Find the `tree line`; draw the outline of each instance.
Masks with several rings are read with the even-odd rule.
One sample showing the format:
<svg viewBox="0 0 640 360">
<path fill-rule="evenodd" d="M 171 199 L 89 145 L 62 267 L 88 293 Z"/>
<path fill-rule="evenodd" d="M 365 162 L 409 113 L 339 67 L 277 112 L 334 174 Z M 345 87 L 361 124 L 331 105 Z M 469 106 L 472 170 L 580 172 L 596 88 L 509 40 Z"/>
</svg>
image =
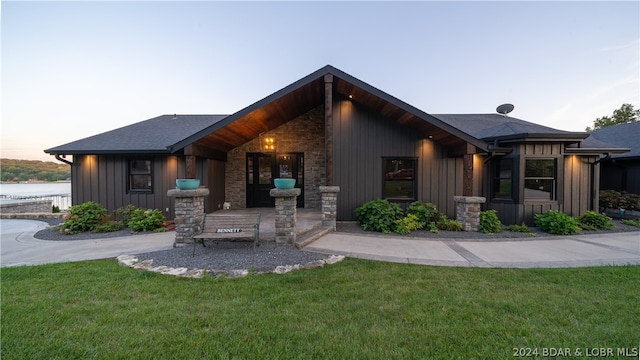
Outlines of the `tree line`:
<svg viewBox="0 0 640 360">
<path fill-rule="evenodd" d="M 58 163 L 33 160 L 0 159 L 0 181 L 5 182 L 42 181 L 49 182 L 68 180 L 71 176 L 71 170 L 69 165 Z"/>
</svg>

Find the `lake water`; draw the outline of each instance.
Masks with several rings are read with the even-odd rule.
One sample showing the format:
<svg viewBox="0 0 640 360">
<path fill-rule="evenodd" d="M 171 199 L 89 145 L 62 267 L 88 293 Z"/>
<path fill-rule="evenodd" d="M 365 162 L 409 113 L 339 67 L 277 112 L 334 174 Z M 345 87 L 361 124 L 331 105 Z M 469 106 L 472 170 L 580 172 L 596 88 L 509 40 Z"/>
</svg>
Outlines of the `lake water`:
<svg viewBox="0 0 640 360">
<path fill-rule="evenodd" d="M 71 194 L 71 182 L 57 182 L 55 183 L 41 183 L 19 184 L 0 184 L 0 195 L 11 195 L 30 196 L 53 195 Z"/>
</svg>

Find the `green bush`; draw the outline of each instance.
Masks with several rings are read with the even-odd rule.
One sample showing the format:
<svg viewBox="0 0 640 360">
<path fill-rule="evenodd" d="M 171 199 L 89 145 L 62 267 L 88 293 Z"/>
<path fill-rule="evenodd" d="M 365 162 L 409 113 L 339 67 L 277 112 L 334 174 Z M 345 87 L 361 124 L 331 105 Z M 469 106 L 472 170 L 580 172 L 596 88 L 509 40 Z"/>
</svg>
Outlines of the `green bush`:
<svg viewBox="0 0 640 360">
<path fill-rule="evenodd" d="M 425 223 L 418 218 L 415 214 L 408 214 L 407 216 L 401 219 L 396 221 L 396 225 L 395 230 L 398 234 L 405 235 L 411 232 L 425 227 Z"/>
<path fill-rule="evenodd" d="M 55 205 L 52 205 L 52 213 L 60 213 L 61 211 L 59 207 L 60 206 Z"/>
<path fill-rule="evenodd" d="M 112 232 L 122 230 L 126 227 L 126 226 L 119 221 L 109 221 L 105 223 L 97 225 L 94 229 L 93 232 L 97 233 L 101 233 Z"/>
<path fill-rule="evenodd" d="M 437 229 L 445 231 L 462 231 L 462 225 L 459 221 L 452 219 L 445 218 L 445 219 L 440 220 L 439 222 L 435 224 L 437 228 Z"/>
<path fill-rule="evenodd" d="M 581 230 L 579 223 L 576 219 L 562 212 L 555 210 L 550 210 L 543 214 L 536 214 L 534 217 L 534 222 L 542 231 L 553 234 L 564 235 L 569 235 L 579 233 Z"/>
<path fill-rule="evenodd" d="M 611 218 L 605 215 L 597 213 L 593 211 L 588 211 L 577 219 L 581 228 L 585 230 L 589 230 L 593 231 L 610 228 L 614 226 Z"/>
<path fill-rule="evenodd" d="M 137 208 L 131 212 L 129 220 L 128 225 L 134 232 L 147 231 L 157 231 L 164 228 L 165 224 L 165 218 L 163 214 L 159 210 L 155 209 L 145 209 Z"/>
<path fill-rule="evenodd" d="M 531 232 L 527 225 L 523 223 L 520 225 L 510 225 L 508 228 L 509 231 L 514 232 L 518 232 L 527 233 Z"/>
<path fill-rule="evenodd" d="M 640 210 L 640 195 L 631 193 L 623 192 L 619 192 L 612 190 L 604 190 L 600 191 L 599 198 L 599 206 L 603 208 L 615 209 Z"/>
<path fill-rule="evenodd" d="M 632 219 L 627 219 L 622 222 L 626 225 L 638 227 L 640 227 L 640 219 L 630 220 Z"/>
<path fill-rule="evenodd" d="M 431 203 L 424 203 L 420 201 L 415 202 L 411 203 L 407 209 L 407 214 L 413 214 L 417 216 L 419 220 L 426 224 L 433 223 L 437 223 L 447 218 L 443 212 L 438 211 L 435 205 Z"/>
<path fill-rule="evenodd" d="M 485 211 L 481 211 L 480 214 L 479 224 L 478 231 L 484 233 L 496 233 L 501 231 L 503 225 L 499 219 L 496 210 L 487 210 Z"/>
<path fill-rule="evenodd" d="M 364 230 L 388 233 L 395 231 L 397 225 L 397 221 L 402 219 L 404 215 L 403 211 L 396 203 L 392 203 L 387 200 L 376 200 L 370 201 L 355 210 L 355 214 L 358 221 Z"/>
<path fill-rule="evenodd" d="M 71 206 L 65 216 L 65 221 L 59 228 L 61 233 L 68 234 L 73 234 L 91 231 L 95 229 L 100 224 L 108 221 L 107 209 L 96 203 L 90 201 L 79 205 Z"/>
<path fill-rule="evenodd" d="M 131 216 L 132 213 L 139 208 L 134 205 L 129 204 L 131 205 L 124 206 L 119 208 L 115 210 L 114 215 L 114 220 L 121 222 L 124 226 L 128 226 Z"/>
</svg>

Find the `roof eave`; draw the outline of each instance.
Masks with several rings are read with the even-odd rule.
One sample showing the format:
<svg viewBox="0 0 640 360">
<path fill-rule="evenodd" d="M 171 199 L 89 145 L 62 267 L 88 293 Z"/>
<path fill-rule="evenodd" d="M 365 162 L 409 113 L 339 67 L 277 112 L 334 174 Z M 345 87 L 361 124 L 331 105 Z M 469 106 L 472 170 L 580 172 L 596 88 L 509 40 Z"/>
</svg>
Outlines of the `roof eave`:
<svg viewBox="0 0 640 360">
<path fill-rule="evenodd" d="M 580 142 L 589 136 L 589 133 L 576 133 L 568 132 L 566 133 L 524 133 L 490 137 L 483 138 L 482 140 L 490 142 L 493 141 L 497 141 L 501 143 L 526 142 L 544 142 L 548 141 L 570 143 Z"/>
<path fill-rule="evenodd" d="M 50 155 L 124 155 L 122 154 L 131 155 L 160 155 L 171 154 L 172 152 L 168 150 L 156 149 L 137 150 L 125 149 L 103 150 L 64 150 L 48 149 L 43 151 Z"/>
<path fill-rule="evenodd" d="M 591 155 L 610 154 L 623 154 L 632 150 L 625 148 L 565 148 L 565 154 L 586 155 L 593 154 Z"/>
</svg>

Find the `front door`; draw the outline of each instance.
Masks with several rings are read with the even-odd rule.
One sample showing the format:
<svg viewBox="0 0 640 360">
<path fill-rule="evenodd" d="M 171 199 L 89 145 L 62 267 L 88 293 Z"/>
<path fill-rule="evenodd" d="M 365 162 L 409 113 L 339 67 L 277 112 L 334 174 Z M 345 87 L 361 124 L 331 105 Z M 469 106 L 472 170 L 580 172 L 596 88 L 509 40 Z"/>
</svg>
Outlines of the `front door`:
<svg viewBox="0 0 640 360">
<path fill-rule="evenodd" d="M 297 200 L 297 207 L 304 207 L 304 185 L 303 153 L 274 154 L 258 153 L 247 153 L 246 162 L 247 185 L 246 194 L 247 207 L 275 207 L 275 199 L 270 196 L 270 190 L 275 187 L 272 179 L 279 178 L 292 178 L 296 179 L 296 183 L 295 187 L 301 189 L 301 193 Z"/>
</svg>

